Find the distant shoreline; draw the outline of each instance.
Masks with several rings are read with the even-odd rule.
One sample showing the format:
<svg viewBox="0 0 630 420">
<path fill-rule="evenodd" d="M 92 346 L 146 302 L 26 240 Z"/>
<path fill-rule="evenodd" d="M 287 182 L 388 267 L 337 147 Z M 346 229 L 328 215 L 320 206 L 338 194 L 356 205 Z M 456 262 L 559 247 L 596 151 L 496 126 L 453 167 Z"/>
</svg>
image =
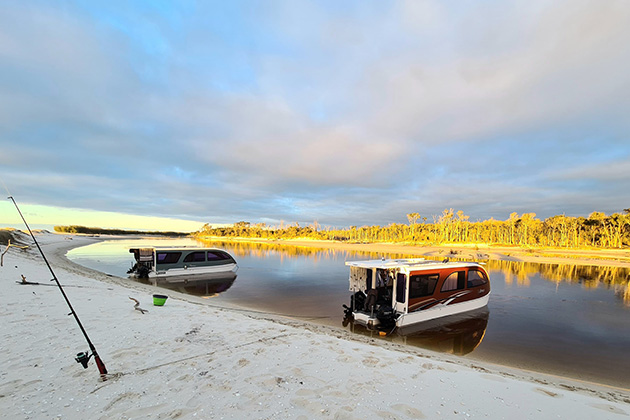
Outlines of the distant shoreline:
<svg viewBox="0 0 630 420">
<path fill-rule="evenodd" d="M 351 243 L 335 241 L 300 239 L 275 239 L 271 240 L 258 238 L 206 236 L 196 238 L 201 240 L 231 242 L 238 242 L 283 245 L 338 250 L 357 251 L 390 254 L 404 254 L 422 257 L 446 257 L 470 259 L 482 261 L 486 260 L 515 261 L 554 264 L 563 264 L 597 266 L 630 267 L 630 249 L 576 249 L 554 248 L 529 248 L 498 246 L 490 246 L 483 244 L 473 244 L 465 245 L 459 244 L 427 245 L 410 245 L 390 243 Z"/>
<path fill-rule="evenodd" d="M 326 249 L 388 254 L 401 254 L 419 257 L 442 258 L 460 258 L 478 261 L 490 260 L 573 265 L 621 267 L 630 268 L 630 249 L 579 249 L 543 247 L 539 248 L 527 248 L 515 246 L 495 246 L 484 244 L 461 244 L 417 245 L 394 243 L 355 243 L 325 240 L 315 240 L 306 238 L 288 239 L 274 239 L 239 237 L 209 236 L 199 237 L 190 234 L 191 238 L 215 242 L 254 243 L 303 247 L 318 249 Z M 55 235 L 73 237 L 89 237 L 102 240 L 113 239 L 146 238 L 162 236 L 149 233 L 145 234 L 121 235 L 104 235 L 49 232 Z M 20 230 L 11 228 L 0 228 L 0 230 Z"/>
</svg>

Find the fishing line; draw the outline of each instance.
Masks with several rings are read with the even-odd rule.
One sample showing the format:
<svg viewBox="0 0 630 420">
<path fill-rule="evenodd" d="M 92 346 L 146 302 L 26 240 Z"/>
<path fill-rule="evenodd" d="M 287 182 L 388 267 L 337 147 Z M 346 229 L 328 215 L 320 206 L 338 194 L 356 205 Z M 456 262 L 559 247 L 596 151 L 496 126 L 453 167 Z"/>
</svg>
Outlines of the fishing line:
<svg viewBox="0 0 630 420">
<path fill-rule="evenodd" d="M 284 333 L 269 337 L 265 337 L 252 341 L 240 344 L 230 347 L 221 348 L 221 349 L 186 357 L 139 369 L 133 371 L 121 372 L 106 375 L 107 378 L 114 379 L 129 375 L 141 374 L 152 370 L 198 358 L 203 357 L 211 356 L 217 353 L 228 351 L 232 351 L 237 349 L 259 343 L 262 343 L 290 336 L 297 335 L 294 333 Z M 94 393 L 104 386 L 107 385 L 103 385 L 96 388 L 89 393 Z"/>
<path fill-rule="evenodd" d="M 93 356 L 102 378 L 107 374 L 107 370 L 105 366 L 97 352 L 95 347 L 91 341 L 79 318 L 71 304 L 63 288 L 48 261 L 44 253 L 22 213 L 13 197 L 10 195 L 7 198 L 11 200 L 15 206 L 27 229 L 30 235 L 38 249 L 54 280 L 62 295 L 71 311 L 69 315 L 73 315 L 88 344 L 91 354 L 86 353 L 78 353 L 75 360 L 87 369 L 87 365 L 90 358 Z M 9 194 L 10 194 L 6 186 L 2 183 Z"/>
<path fill-rule="evenodd" d="M 325 319 L 333 318 L 333 316 L 317 316 L 301 315 L 287 314 L 272 312 L 256 310 L 244 308 L 236 308 L 210 304 L 204 302 L 203 306 L 213 307 L 212 308 L 237 312 L 256 314 L 273 316 L 277 316 L 289 318 L 302 319 L 308 320 Z"/>
<path fill-rule="evenodd" d="M 11 194 L 8 189 L 4 182 L 3 181 L 1 177 L 0 180 L 0 184 L 1 182 L 3 186 L 6 191 L 8 196 L 9 196 L 10 198 Z"/>
</svg>

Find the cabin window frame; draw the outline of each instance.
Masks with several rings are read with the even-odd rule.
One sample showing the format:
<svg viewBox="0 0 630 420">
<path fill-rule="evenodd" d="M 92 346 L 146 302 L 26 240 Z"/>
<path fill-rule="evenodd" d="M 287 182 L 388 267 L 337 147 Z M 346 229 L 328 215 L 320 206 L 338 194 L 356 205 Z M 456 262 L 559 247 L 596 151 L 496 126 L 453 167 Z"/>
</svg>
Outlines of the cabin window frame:
<svg viewBox="0 0 630 420">
<path fill-rule="evenodd" d="M 440 275 L 439 271 L 434 273 L 425 273 L 410 275 L 409 278 L 409 300 L 414 299 L 428 297 L 432 296 L 435 292 L 437 285 L 440 280 Z M 419 294 L 413 293 L 422 288 L 422 282 L 426 282 L 426 292 Z M 414 288 L 414 283 L 420 283 L 419 286 Z"/>
<path fill-rule="evenodd" d="M 471 288 L 483 286 L 487 284 L 488 282 L 488 277 L 485 271 L 474 268 L 472 268 L 468 270 L 467 276 L 467 280 L 466 282 L 467 288 Z M 479 279 L 472 279 L 475 280 L 481 280 L 481 282 L 477 284 L 471 284 L 471 280 L 470 277 L 472 272 L 475 272 L 480 274 L 481 278 Z"/>
<path fill-rule="evenodd" d="M 448 292 L 453 291 L 462 290 L 467 286 L 467 281 L 466 270 L 457 270 L 448 274 L 441 286 L 440 292 Z"/>
<path fill-rule="evenodd" d="M 215 250 L 211 251 L 207 251 L 207 261 L 215 261 L 213 262 L 226 261 L 233 260 L 233 258 L 226 252 L 218 250 Z"/>
<path fill-rule="evenodd" d="M 177 264 L 181 258 L 181 257 L 183 253 L 179 251 L 159 251 L 157 252 L 156 253 L 156 264 L 158 265 Z M 166 256 L 161 260 L 160 258 L 161 254 L 162 255 Z M 172 257 L 170 256 L 175 256 L 176 254 L 177 258 Z"/>
<path fill-rule="evenodd" d="M 407 286 L 407 275 L 403 273 L 399 272 L 396 277 L 396 302 L 403 304 L 407 303 L 406 302 Z"/>
</svg>

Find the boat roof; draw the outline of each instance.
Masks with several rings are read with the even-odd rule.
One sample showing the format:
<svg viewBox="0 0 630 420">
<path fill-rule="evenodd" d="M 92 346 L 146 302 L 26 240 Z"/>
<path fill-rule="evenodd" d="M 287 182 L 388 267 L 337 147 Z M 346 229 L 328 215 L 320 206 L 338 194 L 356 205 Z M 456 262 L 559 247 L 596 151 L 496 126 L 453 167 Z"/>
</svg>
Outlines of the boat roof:
<svg viewBox="0 0 630 420">
<path fill-rule="evenodd" d="M 152 247 L 149 246 L 145 247 L 130 248 L 130 250 L 145 250 L 168 251 L 226 251 L 220 248 L 210 247 L 183 246 L 174 247 L 172 246 L 154 246 Z"/>
<path fill-rule="evenodd" d="M 386 259 L 382 259 L 355 261 L 347 261 L 345 264 L 352 267 L 379 269 L 396 269 L 419 270 L 428 269 L 443 268 L 447 266 L 479 266 L 480 264 L 476 262 L 460 261 L 448 261 L 448 259 L 444 261 L 427 260 L 423 258 L 395 259 Z"/>
</svg>

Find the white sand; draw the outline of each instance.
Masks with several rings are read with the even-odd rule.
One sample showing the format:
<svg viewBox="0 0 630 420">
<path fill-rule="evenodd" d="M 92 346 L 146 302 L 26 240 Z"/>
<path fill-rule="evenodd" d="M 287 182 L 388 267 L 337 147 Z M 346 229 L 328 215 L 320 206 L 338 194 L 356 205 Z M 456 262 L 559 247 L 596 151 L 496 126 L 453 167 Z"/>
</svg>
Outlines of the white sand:
<svg viewBox="0 0 630 420">
<path fill-rule="evenodd" d="M 86 370 L 73 360 L 77 352 L 88 350 L 87 344 L 39 255 L 33 251 L 8 250 L 0 274 L 0 419 L 308 419 L 319 418 L 352 419 L 484 418 L 499 419 L 621 419 L 630 416 L 630 391 L 485 364 L 474 363 L 447 355 L 370 340 L 342 330 L 228 308 L 216 308 L 211 301 L 170 292 L 165 307 L 153 307 L 151 286 L 124 286 L 115 278 L 77 267 L 62 257 L 69 246 L 91 241 L 87 238 L 66 239 L 59 235 L 45 234 L 37 236 L 66 292 L 109 371 L 108 380 L 102 381 L 93 360 Z M 48 285 L 19 285 L 20 276 Z M 135 310 L 130 296 L 139 299 L 147 314 Z"/>
</svg>

